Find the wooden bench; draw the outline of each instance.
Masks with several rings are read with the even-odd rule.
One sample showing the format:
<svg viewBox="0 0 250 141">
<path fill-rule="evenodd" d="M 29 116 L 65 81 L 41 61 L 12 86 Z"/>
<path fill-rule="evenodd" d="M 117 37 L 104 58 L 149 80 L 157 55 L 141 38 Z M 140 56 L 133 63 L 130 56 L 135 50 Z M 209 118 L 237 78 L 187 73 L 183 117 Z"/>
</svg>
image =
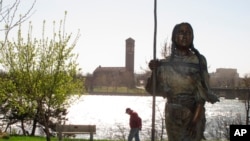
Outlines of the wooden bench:
<svg viewBox="0 0 250 141">
<path fill-rule="evenodd" d="M 93 134 L 96 134 L 96 125 L 57 125 L 56 130 L 58 133 L 58 135 L 59 141 L 62 141 L 62 134 L 70 135 L 75 134 L 90 134 L 90 141 L 93 141 Z"/>
</svg>

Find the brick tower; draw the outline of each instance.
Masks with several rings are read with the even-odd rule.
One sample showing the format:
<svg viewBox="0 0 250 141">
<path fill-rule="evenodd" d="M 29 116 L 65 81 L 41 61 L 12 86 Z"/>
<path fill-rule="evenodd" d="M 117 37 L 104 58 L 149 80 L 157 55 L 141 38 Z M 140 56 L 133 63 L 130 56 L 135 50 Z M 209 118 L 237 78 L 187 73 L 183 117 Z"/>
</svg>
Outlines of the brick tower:
<svg viewBox="0 0 250 141">
<path fill-rule="evenodd" d="M 130 38 L 126 39 L 126 56 L 125 54 L 126 58 L 125 67 L 127 70 L 128 71 L 133 75 L 134 73 L 134 46 L 135 40 L 131 39 L 133 38 Z"/>
</svg>

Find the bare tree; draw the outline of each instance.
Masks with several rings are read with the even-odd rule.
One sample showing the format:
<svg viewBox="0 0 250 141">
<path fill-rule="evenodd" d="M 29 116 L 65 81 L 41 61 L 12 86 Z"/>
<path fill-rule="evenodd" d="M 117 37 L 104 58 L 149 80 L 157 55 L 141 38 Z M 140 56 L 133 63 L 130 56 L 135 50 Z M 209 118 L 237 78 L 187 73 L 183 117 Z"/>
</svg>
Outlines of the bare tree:
<svg viewBox="0 0 250 141">
<path fill-rule="evenodd" d="M 9 34 L 12 29 L 17 26 L 26 21 L 30 18 L 34 11 L 33 10 L 34 6 L 36 2 L 36 0 L 34 0 L 29 9 L 24 13 L 20 14 L 18 18 L 15 16 L 19 13 L 18 12 L 20 5 L 21 0 L 14 0 L 13 3 L 9 3 L 10 4 L 5 5 L 4 0 L 0 0 L 0 22 L 3 27 L 0 28 L 0 31 L 4 32 L 4 39 L 2 39 L 1 46 L 2 47 L 6 44 L 8 37 Z M 7 1 L 9 2 L 9 0 Z"/>
<path fill-rule="evenodd" d="M 128 129 L 123 125 L 120 123 L 116 123 L 113 125 L 115 125 L 114 127 L 110 127 L 104 130 L 108 131 L 106 132 L 108 133 L 103 133 L 108 136 L 107 139 L 110 140 L 114 140 L 125 141 L 127 140 L 127 136 L 128 132 L 127 134 Z"/>
<path fill-rule="evenodd" d="M 126 141 L 127 139 L 127 133 L 126 135 L 127 131 L 126 133 L 127 130 L 124 126 L 120 124 L 115 124 L 118 126 L 116 127 L 119 133 L 120 134 L 118 134 L 114 136 L 115 138 L 115 139 L 123 141 Z"/>
<path fill-rule="evenodd" d="M 245 104 L 246 116 L 246 125 L 249 125 L 250 115 L 250 79 L 249 75 L 245 75 L 244 79 L 243 79 L 245 86 L 248 90 L 248 91 L 244 99 Z"/>
<path fill-rule="evenodd" d="M 229 140 L 230 138 L 230 125 L 236 124 L 241 125 L 243 122 L 241 116 L 241 114 L 233 114 L 231 111 L 231 113 L 224 115 L 217 116 L 217 117 L 208 122 L 207 122 L 208 134 L 210 137 L 211 138 L 218 140 L 222 139 L 226 139 Z"/>
<path fill-rule="evenodd" d="M 171 44 L 166 41 L 165 42 L 161 49 L 161 55 L 164 59 L 165 58 L 171 54 Z"/>
</svg>

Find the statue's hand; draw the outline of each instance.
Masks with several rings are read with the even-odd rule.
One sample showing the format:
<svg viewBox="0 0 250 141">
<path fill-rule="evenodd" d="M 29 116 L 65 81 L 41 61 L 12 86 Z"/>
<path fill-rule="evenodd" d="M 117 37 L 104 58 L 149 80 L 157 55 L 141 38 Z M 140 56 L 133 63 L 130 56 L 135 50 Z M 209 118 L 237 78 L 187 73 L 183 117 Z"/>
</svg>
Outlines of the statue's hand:
<svg viewBox="0 0 250 141">
<path fill-rule="evenodd" d="M 152 70 L 156 69 L 159 65 L 160 64 L 159 60 L 151 60 L 149 63 L 149 68 Z"/>
<path fill-rule="evenodd" d="M 197 124 L 200 119 L 201 114 L 203 110 L 203 105 L 201 104 L 197 104 L 196 110 L 195 111 L 194 116 L 188 125 L 187 129 L 187 133 L 192 137 L 195 137 L 196 135 Z"/>
<path fill-rule="evenodd" d="M 219 102 L 220 101 L 218 97 L 213 93 L 212 92 L 208 92 L 208 101 L 212 103 L 213 105 L 215 102 Z"/>
<path fill-rule="evenodd" d="M 189 125 L 188 124 L 187 131 L 188 135 L 192 136 L 190 137 L 195 137 L 196 133 L 196 123 L 192 121 Z"/>
</svg>

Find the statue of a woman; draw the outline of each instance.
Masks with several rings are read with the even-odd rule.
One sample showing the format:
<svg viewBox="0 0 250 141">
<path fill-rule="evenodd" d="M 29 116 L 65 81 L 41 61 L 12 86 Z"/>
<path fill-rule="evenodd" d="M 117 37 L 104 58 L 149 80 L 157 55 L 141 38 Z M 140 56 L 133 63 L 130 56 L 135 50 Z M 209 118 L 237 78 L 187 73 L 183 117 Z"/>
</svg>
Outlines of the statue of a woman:
<svg viewBox="0 0 250 141">
<path fill-rule="evenodd" d="M 206 58 L 200 54 L 198 50 L 194 48 L 193 41 L 194 37 L 193 33 L 193 29 L 189 23 L 180 23 L 175 26 L 172 33 L 172 38 L 171 55 L 161 60 L 151 60 L 148 67 L 152 70 L 156 69 L 156 95 L 166 97 L 167 101 L 165 109 L 165 120 L 167 131 L 168 141 L 200 141 L 205 138 L 204 136 L 205 124 L 206 120 L 205 115 L 205 101 L 213 103 L 220 101 L 215 95 L 211 93 L 208 80 L 209 76 L 207 68 Z M 146 89 L 149 93 L 152 93 L 152 82 L 150 78 L 148 82 Z"/>
</svg>

